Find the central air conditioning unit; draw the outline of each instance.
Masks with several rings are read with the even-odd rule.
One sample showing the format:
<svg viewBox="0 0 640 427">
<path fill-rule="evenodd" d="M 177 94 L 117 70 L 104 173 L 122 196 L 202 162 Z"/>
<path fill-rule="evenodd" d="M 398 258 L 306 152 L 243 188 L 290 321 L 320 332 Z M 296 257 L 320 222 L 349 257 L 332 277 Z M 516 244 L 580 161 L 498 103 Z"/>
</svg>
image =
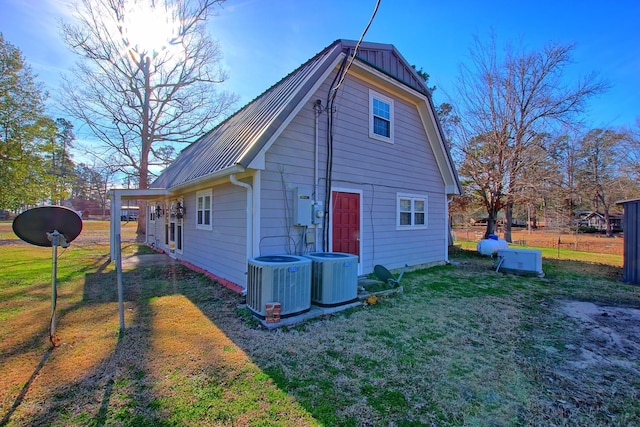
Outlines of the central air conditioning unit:
<svg viewBox="0 0 640 427">
<path fill-rule="evenodd" d="M 280 317 L 288 317 L 303 313 L 310 309 L 311 269 L 311 260 L 306 258 L 292 255 L 275 255 L 273 256 L 262 256 L 249 259 L 248 264 L 248 272 L 246 294 L 247 307 L 257 316 L 264 319 L 266 315 L 266 304 L 273 303 L 280 303 Z"/>
<path fill-rule="evenodd" d="M 357 291 L 358 281 L 357 277 L 358 269 L 358 256 L 346 253 L 332 252 L 325 253 L 313 253 L 304 255 L 312 260 L 311 299 L 312 303 L 319 306 L 332 307 L 347 304 L 357 300 Z"/>
<path fill-rule="evenodd" d="M 496 272 L 501 269 L 505 271 L 520 274 L 536 275 L 540 277 L 544 277 L 544 273 L 542 269 L 542 256 L 540 250 L 522 249 L 510 248 L 508 249 L 499 249 L 497 252 L 498 265 L 496 269 Z"/>
</svg>

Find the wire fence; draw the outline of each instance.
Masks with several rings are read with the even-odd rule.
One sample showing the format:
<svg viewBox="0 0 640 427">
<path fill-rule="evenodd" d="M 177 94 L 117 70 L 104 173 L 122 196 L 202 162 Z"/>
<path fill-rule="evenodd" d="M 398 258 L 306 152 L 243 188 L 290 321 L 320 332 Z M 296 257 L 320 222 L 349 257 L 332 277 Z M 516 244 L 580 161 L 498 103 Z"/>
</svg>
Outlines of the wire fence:
<svg viewBox="0 0 640 427">
<path fill-rule="evenodd" d="M 525 246 L 569 249 L 584 252 L 623 255 L 623 241 L 622 234 L 617 234 L 612 237 L 607 237 L 603 234 L 589 233 L 564 233 L 557 230 L 550 230 L 538 229 L 533 231 L 522 230 L 512 231 L 512 240 L 509 246 Z M 480 241 L 484 236 L 484 229 L 480 230 L 477 228 L 467 228 L 465 229 L 453 229 L 454 240 L 459 241 Z M 500 238 L 504 238 L 504 234 L 499 232 L 497 234 Z"/>
</svg>

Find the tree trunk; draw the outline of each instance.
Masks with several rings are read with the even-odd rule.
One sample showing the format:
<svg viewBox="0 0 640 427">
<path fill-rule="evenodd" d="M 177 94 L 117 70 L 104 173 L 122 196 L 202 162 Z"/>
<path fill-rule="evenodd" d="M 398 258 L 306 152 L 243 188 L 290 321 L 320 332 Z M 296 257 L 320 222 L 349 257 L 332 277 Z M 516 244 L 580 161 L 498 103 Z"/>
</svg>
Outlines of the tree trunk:
<svg viewBox="0 0 640 427">
<path fill-rule="evenodd" d="M 610 217 L 609 210 L 607 206 L 605 204 L 604 209 L 604 213 L 606 229 L 606 236 L 608 237 L 612 237 L 613 235 Z"/>
<path fill-rule="evenodd" d="M 147 189 L 149 181 L 148 179 L 149 169 L 149 154 L 151 150 L 152 139 L 149 125 L 151 120 L 150 99 L 152 95 L 150 76 L 151 58 L 147 56 L 141 59 L 142 69 L 145 79 L 145 86 L 142 114 L 141 147 L 142 146 L 140 162 L 138 171 L 139 175 L 139 189 Z M 146 233 L 146 202 L 142 202 L 138 201 L 138 205 L 140 206 L 136 233 L 137 235 L 137 241 L 144 241 Z"/>
<path fill-rule="evenodd" d="M 505 204 L 505 212 L 504 235 L 504 239 L 511 244 L 512 240 L 511 232 L 512 230 L 513 208 L 513 202 L 510 201 Z"/>
<path fill-rule="evenodd" d="M 143 200 L 139 200 L 137 201 L 139 208 L 136 233 L 138 242 L 143 242 L 145 238 L 146 232 L 146 207 L 147 203 Z M 143 159 L 141 160 L 141 164 L 139 176 L 139 189 L 148 189 L 148 164 L 146 159 L 143 155 Z"/>
<path fill-rule="evenodd" d="M 488 212 L 487 227 L 485 232 L 484 239 L 488 239 L 490 234 L 495 234 L 496 224 L 497 212 L 494 210 L 489 210 Z"/>
</svg>

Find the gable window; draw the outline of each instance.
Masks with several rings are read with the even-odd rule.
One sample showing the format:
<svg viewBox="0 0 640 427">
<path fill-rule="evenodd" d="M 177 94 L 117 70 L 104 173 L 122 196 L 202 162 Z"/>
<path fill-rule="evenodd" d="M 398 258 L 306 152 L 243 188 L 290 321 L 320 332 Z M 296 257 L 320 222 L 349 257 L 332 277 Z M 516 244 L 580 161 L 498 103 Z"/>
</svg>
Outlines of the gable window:
<svg viewBox="0 0 640 427">
<path fill-rule="evenodd" d="M 397 229 L 410 229 L 427 228 L 427 220 L 426 216 L 427 208 L 427 196 L 402 194 L 398 194 L 397 199 Z"/>
<path fill-rule="evenodd" d="M 212 205 L 213 199 L 212 194 L 212 190 L 208 190 L 204 191 L 198 191 L 196 194 L 196 229 L 212 230 Z"/>
<path fill-rule="evenodd" d="M 369 92 L 369 107 L 370 111 L 369 116 L 369 136 L 372 138 L 378 139 L 389 142 L 393 142 L 394 126 L 394 102 L 392 99 L 371 90 Z"/>
</svg>

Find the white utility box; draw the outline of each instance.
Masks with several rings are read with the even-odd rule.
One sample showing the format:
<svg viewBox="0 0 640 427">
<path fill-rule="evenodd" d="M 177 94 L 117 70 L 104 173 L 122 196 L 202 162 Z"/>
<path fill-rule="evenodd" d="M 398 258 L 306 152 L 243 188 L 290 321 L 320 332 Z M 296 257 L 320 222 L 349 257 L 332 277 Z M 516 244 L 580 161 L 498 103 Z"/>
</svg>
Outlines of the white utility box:
<svg viewBox="0 0 640 427">
<path fill-rule="evenodd" d="M 495 272 L 501 270 L 518 274 L 536 275 L 539 277 L 544 277 L 544 273 L 542 269 L 542 256 L 540 250 L 510 248 L 506 249 L 499 249 L 497 252 L 498 265 Z"/>
<path fill-rule="evenodd" d="M 312 206 L 313 202 L 310 189 L 295 187 L 293 193 L 294 200 L 293 201 L 294 223 L 295 226 L 303 226 L 308 227 L 312 225 L 312 220 L 313 210 Z"/>
</svg>

